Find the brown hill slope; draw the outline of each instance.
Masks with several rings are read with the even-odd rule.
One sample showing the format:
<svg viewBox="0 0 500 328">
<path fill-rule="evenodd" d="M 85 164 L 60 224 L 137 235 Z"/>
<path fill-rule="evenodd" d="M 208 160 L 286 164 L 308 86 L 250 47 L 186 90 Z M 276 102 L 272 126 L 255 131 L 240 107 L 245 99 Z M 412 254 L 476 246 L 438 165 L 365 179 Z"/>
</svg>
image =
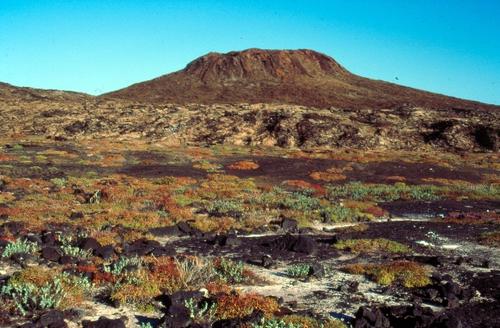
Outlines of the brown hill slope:
<svg viewBox="0 0 500 328">
<path fill-rule="evenodd" d="M 335 107 L 347 109 L 372 108 L 395 108 L 406 106 L 442 109 L 499 109 L 500 107 L 444 96 L 397 85 L 390 83 L 363 78 L 350 73 L 329 56 L 310 50 L 272 50 L 250 49 L 245 51 L 224 53 L 210 53 L 195 60 L 187 65 L 185 69 L 148 81 L 136 84 L 102 96 L 147 102 L 216 104 L 214 103 L 286 103 L 324 108 Z"/>
<path fill-rule="evenodd" d="M 0 100 L 3 101 L 25 102 L 48 101 L 71 101 L 71 102 L 88 100 L 93 98 L 93 96 L 87 94 L 69 91 L 53 90 L 14 86 L 9 84 L 0 82 Z"/>
</svg>

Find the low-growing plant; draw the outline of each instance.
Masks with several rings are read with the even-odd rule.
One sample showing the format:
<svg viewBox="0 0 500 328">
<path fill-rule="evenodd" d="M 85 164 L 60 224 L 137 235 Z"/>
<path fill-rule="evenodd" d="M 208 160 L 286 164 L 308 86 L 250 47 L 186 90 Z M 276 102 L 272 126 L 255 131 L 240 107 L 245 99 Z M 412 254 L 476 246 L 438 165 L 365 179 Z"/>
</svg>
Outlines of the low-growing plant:
<svg viewBox="0 0 500 328">
<path fill-rule="evenodd" d="M 54 178 L 50 180 L 56 187 L 60 188 L 64 188 L 66 185 L 67 184 L 67 180 L 64 178 Z"/>
<path fill-rule="evenodd" d="M 222 171 L 223 167 L 222 165 L 217 163 L 213 163 L 209 161 L 205 160 L 200 160 L 193 163 L 193 168 L 195 168 L 207 171 L 209 173 L 217 173 Z"/>
<path fill-rule="evenodd" d="M 3 250 L 2 257 L 6 258 L 18 253 L 25 253 L 32 254 L 36 253 L 39 249 L 38 245 L 34 242 L 29 241 L 24 239 L 19 239 L 6 245 L 5 249 Z"/>
<path fill-rule="evenodd" d="M 91 256 L 93 251 L 89 250 L 85 250 L 73 245 L 61 245 L 61 249 L 65 255 L 66 255 L 78 258 L 87 258 Z"/>
<path fill-rule="evenodd" d="M 311 191 L 307 190 L 301 190 L 303 191 L 294 192 L 290 193 L 283 199 L 279 203 L 280 207 L 294 210 L 307 211 L 317 210 L 320 206 L 320 201 L 318 198 L 311 196 Z"/>
<path fill-rule="evenodd" d="M 197 323 L 209 323 L 215 320 L 217 311 L 217 303 L 210 303 L 207 301 L 202 301 L 200 305 L 194 298 L 190 298 L 184 301 L 184 306 L 188 309 L 190 318 Z"/>
<path fill-rule="evenodd" d="M 356 253 L 388 252 L 389 253 L 406 253 L 410 252 L 410 248 L 407 246 L 397 242 L 390 240 L 382 238 L 378 238 L 376 239 L 352 239 L 342 240 L 336 243 L 334 247 L 341 250 L 347 250 Z"/>
<path fill-rule="evenodd" d="M 305 328 L 346 328 L 347 326 L 341 321 L 337 319 L 319 319 L 312 317 L 301 315 L 295 314 L 290 315 L 286 315 L 281 318 L 284 322 L 288 323 L 292 323 L 300 327 Z"/>
<path fill-rule="evenodd" d="M 398 182 L 392 185 L 388 184 L 366 184 L 359 182 L 352 182 L 342 185 L 331 185 L 327 187 L 330 200 L 349 199 L 360 201 L 367 201 L 384 202 L 400 200 L 412 200 L 431 201 L 440 199 L 440 192 L 442 192 L 442 188 L 430 185 L 408 185 L 402 182 Z"/>
<path fill-rule="evenodd" d="M 218 278 L 223 281 L 227 283 L 239 283 L 243 282 L 244 278 L 244 264 L 240 261 L 236 262 L 231 260 L 223 259 L 225 258 L 220 258 L 220 260 L 216 261 L 215 266 L 215 271 Z"/>
<path fill-rule="evenodd" d="M 273 319 L 267 319 L 263 318 L 259 323 L 253 324 L 252 324 L 251 328 L 303 328 L 302 324 L 297 324 L 289 322 L 285 322 L 284 320 L 277 319 L 271 318 Z"/>
<path fill-rule="evenodd" d="M 419 263 L 408 261 L 397 261 L 383 264 L 355 264 L 346 266 L 344 270 L 350 273 L 357 274 L 362 274 L 367 276 L 376 282 L 382 285 L 390 285 L 396 283 L 398 283 L 407 288 L 418 287 L 422 287 L 431 283 L 430 276 L 430 271 L 425 267 Z"/>
<path fill-rule="evenodd" d="M 141 322 L 139 325 L 140 328 L 153 328 L 153 325 L 149 322 Z"/>
<path fill-rule="evenodd" d="M 224 294 L 217 297 L 217 317 L 223 319 L 241 318 L 249 315 L 254 311 L 261 311 L 266 317 L 270 317 L 279 310 L 279 305 L 276 299 L 272 297 L 267 297 L 260 295 L 251 293 L 247 294 L 231 293 L 229 294 Z"/>
<path fill-rule="evenodd" d="M 243 160 L 244 161 L 239 161 L 231 164 L 227 167 L 230 169 L 235 170 L 255 170 L 259 168 L 259 165 L 253 161 Z"/>
<path fill-rule="evenodd" d="M 214 279 L 217 275 L 213 265 L 212 261 L 205 260 L 198 257 L 192 256 L 181 258 L 176 258 L 174 259 L 176 267 L 176 270 L 178 270 L 178 280 L 179 278 L 177 289 L 195 289 L 203 287 L 207 283 Z"/>
<path fill-rule="evenodd" d="M 343 222 L 354 221 L 361 217 L 361 214 L 357 211 L 353 209 L 340 205 L 332 206 L 323 207 L 320 212 L 323 222 Z"/>
<path fill-rule="evenodd" d="M 41 286 L 36 286 L 35 284 L 27 282 L 21 282 L 9 281 L 6 285 L 2 287 L 1 292 L 4 295 L 10 298 L 14 303 L 16 307 L 22 315 L 26 315 L 30 310 L 42 310 L 55 308 L 59 306 L 66 293 L 63 288 L 62 280 L 57 276 L 54 280 L 47 282 Z"/>
<path fill-rule="evenodd" d="M 236 200 L 226 200 L 224 199 L 220 200 L 218 199 L 211 202 L 210 203 L 207 209 L 208 214 L 211 216 L 220 217 L 222 216 L 241 217 L 244 210 L 243 206 L 241 202 Z"/>
<path fill-rule="evenodd" d="M 294 264 L 288 267 L 286 271 L 287 275 L 293 278 L 298 278 L 300 279 L 308 277 L 311 269 L 310 265 L 305 263 L 302 263 L 298 264 Z"/>
<path fill-rule="evenodd" d="M 161 289 L 157 281 L 155 281 L 149 272 L 145 270 L 140 270 L 132 272 L 123 275 L 119 281 L 112 286 L 110 293 L 110 299 L 121 304 L 129 304 L 139 308 L 145 309 L 152 302 L 154 298 L 161 294 Z"/>
<path fill-rule="evenodd" d="M 122 274 L 125 268 L 133 266 L 140 266 L 142 263 L 141 259 L 137 257 L 120 257 L 117 261 L 109 265 L 105 265 L 103 269 L 105 273 L 110 273 L 114 275 L 118 275 Z"/>
</svg>

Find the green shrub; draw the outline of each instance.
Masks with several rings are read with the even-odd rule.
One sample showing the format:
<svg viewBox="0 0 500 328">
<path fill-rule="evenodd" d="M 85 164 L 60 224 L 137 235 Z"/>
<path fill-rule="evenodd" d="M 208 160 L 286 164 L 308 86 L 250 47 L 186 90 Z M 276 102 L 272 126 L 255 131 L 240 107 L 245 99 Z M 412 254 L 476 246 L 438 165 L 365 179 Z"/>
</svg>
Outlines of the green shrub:
<svg viewBox="0 0 500 328">
<path fill-rule="evenodd" d="M 312 191 L 308 190 L 300 190 L 302 191 L 289 192 L 283 191 L 282 198 L 278 203 L 278 207 L 294 210 L 304 211 L 308 211 L 317 210 L 320 206 L 320 200 L 312 195 Z"/>
<path fill-rule="evenodd" d="M 223 258 L 221 258 L 219 263 L 216 264 L 215 267 L 216 276 L 223 281 L 227 283 L 241 283 L 244 279 L 244 274 L 243 276 L 244 268 L 244 264 L 240 261 L 236 262 L 231 260 L 227 260 Z"/>
<path fill-rule="evenodd" d="M 298 324 L 290 323 L 286 323 L 285 321 L 276 319 L 262 319 L 260 323 L 256 324 L 252 324 L 252 328 L 302 328 L 302 325 Z"/>
<path fill-rule="evenodd" d="M 14 242 L 9 243 L 5 248 L 2 254 L 2 257 L 7 258 L 17 253 L 24 253 L 33 254 L 37 252 L 39 248 L 37 244 L 33 242 L 26 240 L 22 239 L 19 239 Z"/>
<path fill-rule="evenodd" d="M 354 221 L 362 217 L 361 213 L 359 211 L 340 205 L 332 206 L 323 207 L 320 212 L 323 222 L 341 222 Z"/>
<path fill-rule="evenodd" d="M 136 257 L 122 257 L 115 262 L 109 265 L 105 265 L 103 269 L 104 271 L 105 272 L 110 273 L 114 275 L 119 275 L 123 272 L 126 267 L 131 266 L 140 266 L 142 263 L 141 259 Z"/>
<path fill-rule="evenodd" d="M 352 182 L 344 185 L 331 185 L 327 187 L 328 193 L 328 197 L 332 200 L 347 199 L 361 201 L 367 201 L 384 202 L 400 200 L 415 200 L 430 201 L 440 199 L 439 193 L 443 191 L 443 188 L 430 185 L 407 185 L 403 183 L 395 183 L 394 185 L 384 184 L 364 184 L 360 182 Z"/>
<path fill-rule="evenodd" d="M 287 268 L 286 273 L 289 276 L 293 278 L 305 278 L 309 276 L 309 274 L 311 267 L 309 264 L 301 263 L 303 264 L 294 264 Z"/>
<path fill-rule="evenodd" d="M 200 323 L 208 322 L 209 323 L 216 319 L 215 318 L 217 310 L 217 304 L 215 303 L 210 304 L 206 301 L 204 301 L 200 304 L 197 303 L 195 299 L 192 298 L 185 300 L 184 305 L 188 309 L 190 318 L 195 322 Z"/>
<path fill-rule="evenodd" d="M 241 202 L 234 200 L 216 200 L 211 202 L 207 209 L 208 215 L 217 217 L 224 216 L 240 217 L 244 210 Z"/>
<path fill-rule="evenodd" d="M 18 283 L 9 281 L 1 290 L 1 294 L 4 295 L 13 300 L 16 307 L 22 315 L 26 315 L 31 310 L 42 310 L 55 308 L 59 306 L 65 295 L 63 288 L 61 277 L 56 277 L 56 278 L 40 287 L 33 284 L 25 282 L 23 283 Z"/>
<path fill-rule="evenodd" d="M 67 183 L 67 180 L 64 178 L 54 178 L 50 180 L 56 187 L 61 188 L 65 187 Z"/>
<path fill-rule="evenodd" d="M 349 239 L 340 241 L 335 244 L 335 248 L 342 250 L 346 250 L 357 253 L 377 252 L 400 253 L 409 253 L 410 249 L 409 247 L 400 243 L 390 240 L 382 238 L 375 239 Z"/>
</svg>

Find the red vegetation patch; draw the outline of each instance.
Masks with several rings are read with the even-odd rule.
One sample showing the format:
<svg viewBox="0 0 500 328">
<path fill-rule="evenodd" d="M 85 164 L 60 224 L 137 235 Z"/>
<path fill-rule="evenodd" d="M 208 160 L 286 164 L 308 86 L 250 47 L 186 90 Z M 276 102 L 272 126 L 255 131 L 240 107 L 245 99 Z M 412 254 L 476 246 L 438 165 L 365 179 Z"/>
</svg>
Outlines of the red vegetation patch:
<svg viewBox="0 0 500 328">
<path fill-rule="evenodd" d="M 228 166 L 229 169 L 236 170 L 254 170 L 259 168 L 260 166 L 256 163 L 252 161 L 247 161 L 243 160 L 245 161 L 240 161 L 233 163 Z"/>
<path fill-rule="evenodd" d="M 346 179 L 347 178 L 345 175 L 337 173 L 315 171 L 310 174 L 310 177 L 315 180 L 319 180 L 327 182 L 341 181 Z"/>
<path fill-rule="evenodd" d="M 274 298 L 251 293 L 245 294 L 232 293 L 230 294 L 225 294 L 218 297 L 217 302 L 217 315 L 222 318 L 240 318 L 251 314 L 254 310 L 263 312 L 266 316 L 270 316 L 279 310 L 279 306 L 277 300 Z"/>
<path fill-rule="evenodd" d="M 182 220 L 191 218 L 192 214 L 191 210 L 189 208 L 180 206 L 170 195 L 163 195 L 157 203 L 158 208 L 167 212 L 168 212 L 173 219 Z"/>
<path fill-rule="evenodd" d="M 326 194 L 326 190 L 321 185 L 317 184 L 310 183 L 306 181 L 302 180 L 287 180 L 283 182 L 283 183 L 291 187 L 294 187 L 300 189 L 305 189 L 314 190 L 316 196 L 324 195 Z"/>
<path fill-rule="evenodd" d="M 11 161 L 15 159 L 14 157 L 6 154 L 0 154 L 0 162 L 7 161 Z"/>
</svg>

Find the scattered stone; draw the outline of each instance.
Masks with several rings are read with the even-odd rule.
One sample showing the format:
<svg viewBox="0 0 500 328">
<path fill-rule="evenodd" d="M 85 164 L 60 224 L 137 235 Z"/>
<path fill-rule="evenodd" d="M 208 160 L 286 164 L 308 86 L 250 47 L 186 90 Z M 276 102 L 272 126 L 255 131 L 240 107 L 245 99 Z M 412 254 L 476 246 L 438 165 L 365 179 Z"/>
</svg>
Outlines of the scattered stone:
<svg viewBox="0 0 500 328">
<path fill-rule="evenodd" d="M 46 260 L 54 262 L 58 262 L 63 254 L 63 253 L 59 247 L 53 246 L 49 246 L 42 248 L 41 253 L 42 258 L 46 259 Z"/>
<path fill-rule="evenodd" d="M 311 263 L 309 270 L 309 276 L 313 276 L 317 278 L 321 278 L 324 277 L 325 273 L 325 271 L 324 267 L 321 263 L 317 262 L 316 262 L 312 264 Z"/>
<path fill-rule="evenodd" d="M 283 250 L 307 254 L 312 254 L 317 250 L 317 246 L 315 242 L 311 237 L 299 235 L 300 236 L 294 236 L 289 234 L 279 237 L 268 243 L 263 246 L 268 246 L 272 250 Z"/>
<path fill-rule="evenodd" d="M 95 321 L 91 321 L 87 320 L 82 321 L 82 327 L 85 328 L 126 328 L 124 320 L 120 319 L 109 319 L 104 317 L 100 317 L 99 319 Z"/>
<path fill-rule="evenodd" d="M 107 246 L 102 246 L 95 249 L 93 253 L 94 253 L 94 255 L 102 258 L 106 260 L 106 259 L 110 259 L 114 256 L 115 252 L 114 248 L 110 245 L 105 245 Z"/>
<path fill-rule="evenodd" d="M 69 217 L 70 221 L 71 220 L 83 219 L 84 218 L 84 214 L 81 212 L 72 212 Z"/>
<path fill-rule="evenodd" d="M 102 246 L 95 238 L 87 237 L 82 239 L 81 239 L 78 246 L 84 250 L 89 250 L 94 251 L 102 247 Z"/>
<path fill-rule="evenodd" d="M 51 310 L 41 315 L 37 322 L 37 325 L 39 325 L 43 327 L 48 327 L 52 328 L 67 327 L 67 325 L 64 320 L 64 313 L 58 310 Z"/>
<path fill-rule="evenodd" d="M 63 255 L 65 256 L 61 256 L 60 260 L 59 258 L 59 263 L 63 265 L 70 264 L 74 264 L 78 262 L 78 259 L 74 257 L 67 255 Z"/>
<path fill-rule="evenodd" d="M 174 225 L 174 226 L 163 227 L 153 228 L 148 231 L 155 236 L 161 237 L 166 236 L 182 236 L 183 232 L 179 229 L 178 225 Z"/>
<path fill-rule="evenodd" d="M 151 254 L 156 248 L 161 248 L 161 244 L 158 241 L 145 239 L 140 239 L 135 241 L 130 244 L 123 244 L 123 254 L 127 256 L 143 256 Z"/>
</svg>

